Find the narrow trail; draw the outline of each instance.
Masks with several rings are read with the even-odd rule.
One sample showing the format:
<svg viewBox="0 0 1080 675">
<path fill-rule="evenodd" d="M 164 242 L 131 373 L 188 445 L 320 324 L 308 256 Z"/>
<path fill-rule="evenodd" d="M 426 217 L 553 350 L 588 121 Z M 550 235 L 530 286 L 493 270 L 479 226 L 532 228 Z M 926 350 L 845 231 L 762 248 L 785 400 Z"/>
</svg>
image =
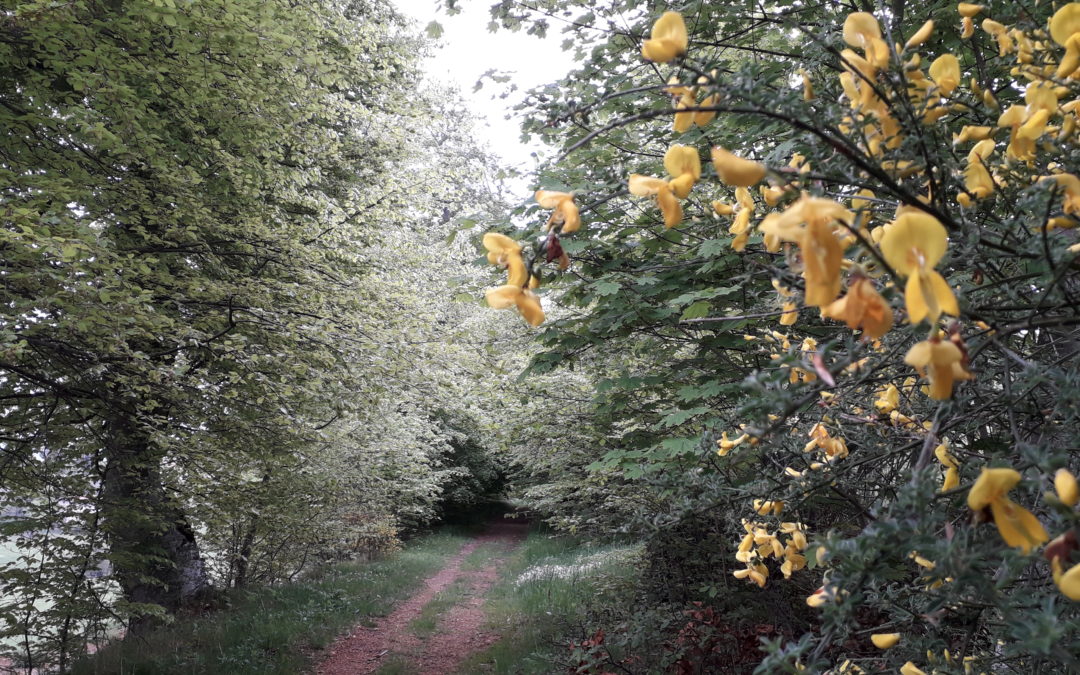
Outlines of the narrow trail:
<svg viewBox="0 0 1080 675">
<path fill-rule="evenodd" d="M 439 572 L 425 580 L 423 588 L 371 627 L 358 626 L 328 649 L 326 658 L 315 668 L 316 675 L 367 675 L 375 672 L 391 657 L 404 659 L 410 664 L 407 672 L 419 675 L 447 675 L 454 672 L 460 663 L 469 656 L 495 642 L 499 635 L 482 630 L 485 618 L 483 607 L 487 593 L 497 580 L 499 568 L 525 537 L 528 523 L 505 520 L 493 522 L 486 531 L 467 543 Z M 416 635 L 409 626 L 438 595 L 459 581 L 465 589 L 462 600 L 440 615 L 434 633 L 426 639 Z M 489 545 L 492 555 L 478 569 L 462 570 L 463 563 L 477 549 Z"/>
</svg>

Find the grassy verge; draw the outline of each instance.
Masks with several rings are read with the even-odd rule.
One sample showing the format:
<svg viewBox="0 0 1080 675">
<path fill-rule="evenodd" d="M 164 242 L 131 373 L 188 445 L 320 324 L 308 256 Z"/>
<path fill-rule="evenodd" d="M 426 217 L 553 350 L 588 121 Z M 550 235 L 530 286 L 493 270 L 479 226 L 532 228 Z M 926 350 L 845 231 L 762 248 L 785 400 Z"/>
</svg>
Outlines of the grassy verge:
<svg viewBox="0 0 1080 675">
<path fill-rule="evenodd" d="M 244 675 L 295 674 L 308 668 L 313 652 L 330 644 L 342 631 L 366 618 L 384 615 L 418 588 L 423 579 L 436 572 L 466 540 L 466 536 L 442 532 L 417 539 L 401 552 L 385 560 L 369 563 L 335 565 L 304 581 L 279 587 L 254 589 L 233 595 L 229 609 L 199 618 L 183 619 L 141 641 L 124 641 L 83 660 L 73 668 L 74 675 L 121 673 L 127 675 L 156 674 Z"/>
<path fill-rule="evenodd" d="M 459 673 L 485 672 L 506 675 L 538 675 L 553 672 L 555 661 L 565 661 L 567 654 L 566 641 L 572 632 L 588 619 L 587 608 L 624 601 L 631 594 L 636 578 L 635 566 L 640 550 L 630 546 L 588 546 L 573 538 L 553 537 L 541 532 L 533 532 L 504 569 L 499 582 L 490 592 L 485 606 L 492 629 L 501 632 L 501 639 L 486 650 L 472 656 L 461 665 Z"/>
</svg>

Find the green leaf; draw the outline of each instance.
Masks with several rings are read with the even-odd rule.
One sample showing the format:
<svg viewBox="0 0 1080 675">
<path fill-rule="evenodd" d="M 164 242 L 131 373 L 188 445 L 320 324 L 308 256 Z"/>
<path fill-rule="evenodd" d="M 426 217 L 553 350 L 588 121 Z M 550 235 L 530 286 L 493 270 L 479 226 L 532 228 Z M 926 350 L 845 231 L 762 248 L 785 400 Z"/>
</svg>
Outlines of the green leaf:
<svg viewBox="0 0 1080 675">
<path fill-rule="evenodd" d="M 617 283 L 608 281 L 602 281 L 595 283 L 594 288 L 597 295 L 604 296 L 614 295 L 621 290 L 621 285 Z"/>
<path fill-rule="evenodd" d="M 696 407 L 694 408 L 674 411 L 666 415 L 660 422 L 660 427 L 668 427 L 677 426 L 698 415 L 708 412 L 710 408 L 702 407 Z"/>
<path fill-rule="evenodd" d="M 711 304 L 707 301 L 702 300 L 693 303 L 683 312 L 680 318 L 681 320 L 694 319 L 705 317 L 709 315 L 711 308 Z"/>
</svg>

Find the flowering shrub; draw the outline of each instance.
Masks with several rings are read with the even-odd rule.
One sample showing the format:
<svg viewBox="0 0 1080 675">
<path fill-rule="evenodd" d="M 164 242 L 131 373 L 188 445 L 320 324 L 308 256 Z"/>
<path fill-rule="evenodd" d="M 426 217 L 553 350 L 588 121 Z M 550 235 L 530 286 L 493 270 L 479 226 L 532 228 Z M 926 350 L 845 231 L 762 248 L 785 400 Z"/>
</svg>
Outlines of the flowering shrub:
<svg viewBox="0 0 1080 675">
<path fill-rule="evenodd" d="M 731 531 L 730 569 L 717 571 L 716 584 L 793 584 L 815 611 L 797 639 L 771 641 L 757 672 L 982 672 L 1076 669 L 1080 557 L 1076 544 L 1078 413 L 1080 171 L 1080 3 L 863 3 L 875 11 L 847 13 L 792 1 L 752 9 L 685 3 L 685 12 L 646 16 L 633 2 L 613 6 L 654 23 L 640 50 L 627 46 L 646 30 L 595 39 L 589 58 L 562 91 L 535 95 L 533 131 L 562 144 L 564 155 L 540 175 L 545 187 L 571 188 L 581 229 L 561 242 L 556 232 L 539 237 L 519 293 L 556 256 L 568 270 L 545 296 L 550 320 L 531 368 L 541 373 L 567 361 L 586 362 L 599 374 L 595 413 L 610 422 L 606 449 L 592 466 L 654 488 L 642 521 L 678 511 L 681 517 L 720 518 Z M 697 490 L 693 505 L 679 504 L 680 482 Z"/>
</svg>

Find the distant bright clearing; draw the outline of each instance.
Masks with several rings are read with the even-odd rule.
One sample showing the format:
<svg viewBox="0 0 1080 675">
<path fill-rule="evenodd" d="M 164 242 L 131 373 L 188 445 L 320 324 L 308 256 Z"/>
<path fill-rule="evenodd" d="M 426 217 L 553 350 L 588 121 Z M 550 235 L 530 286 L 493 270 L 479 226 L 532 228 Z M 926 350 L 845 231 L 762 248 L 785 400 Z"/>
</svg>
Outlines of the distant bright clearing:
<svg viewBox="0 0 1080 675">
<path fill-rule="evenodd" d="M 425 63 L 425 71 L 433 80 L 457 86 L 473 112 L 486 122 L 488 132 L 485 141 L 506 163 L 526 171 L 535 168 L 535 155 L 543 155 L 547 147 L 539 143 L 524 144 L 520 141 L 519 118 L 505 119 L 524 92 L 536 86 L 555 81 L 571 69 L 573 62 L 570 54 L 560 49 L 562 38 L 555 26 L 544 40 L 522 32 L 499 31 L 493 34 L 487 30 L 491 20 L 488 11 L 489 3 L 466 0 L 460 14 L 449 16 L 436 12 L 436 0 L 399 0 L 398 5 L 402 12 L 416 20 L 422 30 L 432 21 L 437 21 L 444 31 L 432 58 Z M 493 69 L 509 75 L 517 89 L 505 98 L 498 98 L 511 83 L 499 84 L 487 80 L 479 91 L 474 92 L 474 87 L 483 74 Z"/>
</svg>

